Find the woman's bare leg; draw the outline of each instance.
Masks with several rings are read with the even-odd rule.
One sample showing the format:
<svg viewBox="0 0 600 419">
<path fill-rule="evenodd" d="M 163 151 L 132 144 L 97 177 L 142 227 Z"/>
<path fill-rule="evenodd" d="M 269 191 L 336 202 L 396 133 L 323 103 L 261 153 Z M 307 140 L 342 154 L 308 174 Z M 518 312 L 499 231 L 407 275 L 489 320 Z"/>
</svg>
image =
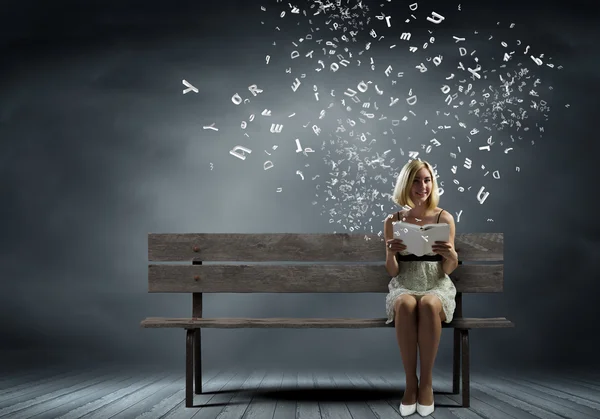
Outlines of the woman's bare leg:
<svg viewBox="0 0 600 419">
<path fill-rule="evenodd" d="M 416 403 L 417 399 L 418 384 L 418 380 L 416 372 L 417 360 L 417 300 L 414 295 L 403 294 L 396 299 L 394 305 L 395 315 L 394 320 L 397 339 L 406 376 L 406 388 L 402 400 L 402 404 L 408 405 Z"/>
<path fill-rule="evenodd" d="M 442 323 L 446 318 L 442 308 L 442 304 L 439 298 L 435 295 L 427 294 L 420 298 L 418 302 L 418 315 L 419 317 L 417 334 L 420 360 L 420 374 L 418 398 L 419 403 L 423 405 L 431 405 L 434 401 L 432 386 L 432 376 L 433 368 L 441 337 Z"/>
</svg>

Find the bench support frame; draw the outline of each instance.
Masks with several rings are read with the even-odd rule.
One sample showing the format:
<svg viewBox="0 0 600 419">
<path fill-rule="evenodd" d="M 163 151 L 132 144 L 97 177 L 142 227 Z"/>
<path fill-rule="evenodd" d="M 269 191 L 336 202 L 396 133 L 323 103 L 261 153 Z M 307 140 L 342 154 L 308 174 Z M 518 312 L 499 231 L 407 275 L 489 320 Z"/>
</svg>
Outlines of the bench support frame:
<svg viewBox="0 0 600 419">
<path fill-rule="evenodd" d="M 453 368 L 453 394 L 461 394 L 461 375 L 462 377 L 462 407 L 469 408 L 470 406 L 469 335 L 469 329 L 454 329 Z M 193 394 L 202 394 L 202 369 L 200 345 L 201 339 L 201 328 L 195 329 L 186 329 L 186 382 L 185 401 L 186 407 L 193 407 Z"/>
<path fill-rule="evenodd" d="M 195 394 L 202 394 L 202 374 L 201 351 L 201 328 L 199 328 L 194 330 L 194 346 L 193 350 L 194 358 L 194 370 L 195 390 Z M 193 293 L 193 317 L 202 318 L 202 293 Z"/>
<path fill-rule="evenodd" d="M 185 407 L 193 407 L 193 390 L 194 388 L 193 384 L 194 351 L 195 346 L 194 342 L 196 334 L 195 331 L 197 329 L 186 329 L 186 362 L 185 385 Z"/>
<path fill-rule="evenodd" d="M 453 394 L 461 394 L 461 389 L 460 382 L 462 377 L 462 407 L 470 407 L 470 371 L 469 342 L 469 329 L 462 329 L 454 328 L 453 347 Z M 455 299 L 456 305 L 454 317 L 459 318 L 463 318 L 462 301 L 462 292 L 457 292 Z"/>
<path fill-rule="evenodd" d="M 469 345 L 469 329 L 459 329 L 455 328 L 453 339 L 453 366 L 452 370 L 453 382 L 452 384 L 453 394 L 462 394 L 462 407 L 470 408 L 470 368 Z M 185 401 L 186 407 L 193 407 L 193 394 L 202 394 L 202 370 L 201 347 L 201 328 L 194 328 L 192 329 L 186 329 L 186 378 Z M 193 293 L 193 318 L 202 318 L 202 293 Z M 456 298 L 456 302 L 455 317 L 462 317 L 462 293 L 457 293 Z"/>
</svg>

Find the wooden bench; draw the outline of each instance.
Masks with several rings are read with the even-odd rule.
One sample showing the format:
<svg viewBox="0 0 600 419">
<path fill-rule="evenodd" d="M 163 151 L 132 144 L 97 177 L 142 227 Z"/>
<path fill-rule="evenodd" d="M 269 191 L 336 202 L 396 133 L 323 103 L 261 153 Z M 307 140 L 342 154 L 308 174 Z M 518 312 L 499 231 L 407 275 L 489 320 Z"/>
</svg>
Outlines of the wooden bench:
<svg viewBox="0 0 600 419">
<path fill-rule="evenodd" d="M 140 322 L 143 328 L 186 328 L 186 407 L 193 407 L 194 377 L 196 394 L 202 394 L 201 328 L 358 328 L 393 327 L 394 323 L 385 325 L 386 318 L 204 318 L 203 313 L 203 293 L 387 293 L 390 277 L 385 268 L 385 251 L 383 238 L 373 234 L 150 234 L 148 238 L 149 261 L 164 262 L 193 262 L 189 265 L 177 264 L 150 264 L 148 269 L 149 293 L 192 293 L 192 318 L 166 318 L 150 317 Z M 463 293 L 497 293 L 503 291 L 503 233 L 479 234 L 456 234 L 455 247 L 459 256 L 459 266 L 450 276 L 457 288 L 456 305 L 453 321 L 449 324 L 443 323 L 443 328 L 454 328 L 453 365 L 453 394 L 459 394 L 462 374 L 462 406 L 470 406 L 469 360 L 469 329 L 514 327 L 513 323 L 502 317 L 488 318 L 463 318 L 462 297 Z M 202 261 L 229 262 L 350 262 L 355 264 L 250 265 L 246 264 L 216 264 L 202 265 Z M 464 265 L 472 261 L 494 263 Z M 383 298 L 381 312 L 385 310 Z"/>
</svg>

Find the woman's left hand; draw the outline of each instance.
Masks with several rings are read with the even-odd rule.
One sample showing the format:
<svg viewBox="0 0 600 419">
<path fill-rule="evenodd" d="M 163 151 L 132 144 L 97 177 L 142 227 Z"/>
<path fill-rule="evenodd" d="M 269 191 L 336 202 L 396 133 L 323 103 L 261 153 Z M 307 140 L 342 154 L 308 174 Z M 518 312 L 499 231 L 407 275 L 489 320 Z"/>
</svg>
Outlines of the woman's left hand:
<svg viewBox="0 0 600 419">
<path fill-rule="evenodd" d="M 442 255 L 446 259 L 454 260 L 458 260 L 458 256 L 453 246 L 450 242 L 444 241 L 436 241 L 432 246 L 432 250 L 434 253 Z"/>
</svg>

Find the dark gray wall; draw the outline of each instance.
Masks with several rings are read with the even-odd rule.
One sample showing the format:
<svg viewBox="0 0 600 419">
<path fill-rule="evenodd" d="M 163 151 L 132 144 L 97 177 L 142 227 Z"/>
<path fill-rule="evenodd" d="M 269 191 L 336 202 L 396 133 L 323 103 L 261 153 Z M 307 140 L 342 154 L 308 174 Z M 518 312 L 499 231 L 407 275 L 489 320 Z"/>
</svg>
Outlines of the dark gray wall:
<svg viewBox="0 0 600 419">
<path fill-rule="evenodd" d="M 189 316 L 191 308 L 190 296 L 147 294 L 147 232 L 348 232 L 337 221 L 354 214 L 352 201 L 326 200 L 327 183 L 333 179 L 330 160 L 340 146 L 328 143 L 336 134 L 337 118 L 352 118 L 375 144 L 361 159 L 392 149 L 384 161 L 390 168 L 373 167 L 364 172 L 368 183 L 351 194 L 380 192 L 360 219 L 359 231 L 380 232 L 383 217 L 397 208 L 381 193 L 392 193 L 396 172 L 409 157 L 400 153 L 414 150 L 437 167 L 445 188 L 439 205 L 455 214 L 462 210 L 457 232 L 505 232 L 505 294 L 465 296 L 466 316 L 505 316 L 517 323 L 516 329 L 472 331 L 473 365 L 596 365 L 599 225 L 593 197 L 599 148 L 597 140 L 598 20 L 591 11 L 592 1 L 538 7 L 536 2 L 459 2 L 421 3 L 408 30 L 402 27 L 409 3 L 364 1 L 363 31 L 348 46 L 355 53 L 350 65 L 337 72 L 314 72 L 324 52 L 314 44 L 315 57 L 290 60 L 291 42 L 311 32 L 307 16 L 278 17 L 287 2 L 221 1 L 142 1 L 52 2 L 32 1 L 6 2 L 1 17 L 0 113 L 2 217 L 2 274 L 0 346 L 5 363 L 111 359 L 183 366 L 184 334 L 181 330 L 143 330 L 138 323 L 147 316 Z M 368 330 L 207 330 L 203 332 L 205 366 L 248 366 L 345 368 L 351 366 L 402 369 L 393 329 Z M 529 68 L 531 76 L 522 92 L 513 92 L 528 112 L 530 131 L 493 128 L 497 120 L 469 115 L 468 102 L 457 109 L 447 106 L 440 88 L 470 75 L 456 68 L 459 61 L 474 66 L 473 56 L 459 57 L 461 44 L 482 60 L 488 79 L 472 80 L 479 101 L 487 85 L 502 89 L 498 76 L 505 49 L 517 51 L 504 72 Z M 231 295 L 205 295 L 205 316 L 217 316 L 384 316 L 384 295 Z M 373 82 L 361 101 L 375 100 L 380 108 L 365 125 L 358 122 L 360 105 L 347 112 L 339 102 L 346 88 L 354 89 L 361 80 Z M 538 66 L 523 50 L 527 45 L 563 69 Z M 444 331 L 438 363 L 450 362 L 451 332 Z M 333 36 L 319 16 L 312 17 L 314 27 L 325 41 Z M 244 162 L 228 153 L 238 144 L 253 149 Z M 388 65 L 406 74 L 394 86 L 384 72 Z M 447 17 L 439 26 L 424 20 L 431 9 Z M 432 35 L 437 40 L 425 50 L 409 53 L 407 44 L 420 46 Z M 530 99 L 545 99 L 549 108 L 541 112 L 530 108 Z M 434 138 L 443 145 L 426 154 L 420 146 Z M 496 142 L 490 152 L 476 150 L 491 134 Z M 481 185 L 491 193 L 482 205 L 475 198 Z M 315 153 L 296 154 L 295 138 Z M 309 121 L 323 128 L 319 137 L 303 126 Z M 231 100 L 235 92 L 251 101 L 236 107 Z M 184 78 L 200 90 L 182 95 Z M 412 109 L 406 102 L 410 88 L 419 96 Z M 253 83 L 265 91 L 254 98 L 246 88 Z M 285 124 L 281 134 L 269 133 L 271 122 Z M 439 54 L 445 57 L 439 68 L 425 60 Z M 372 28 L 387 37 L 377 43 L 367 32 Z M 290 86 L 303 72 L 302 86 L 294 93 Z M 370 40 L 372 45 L 357 66 L 358 54 Z M 362 144 L 347 132 L 337 133 L 352 144 Z M 402 31 L 413 32 L 411 43 L 398 39 Z M 375 16 L 392 15 L 391 29 Z M 528 95 L 537 77 L 539 98 Z M 430 129 L 446 123 L 453 128 L 432 133 Z M 414 68 L 423 61 L 429 68 L 425 74 Z M 465 156 L 474 162 L 471 170 L 463 168 Z M 465 43 L 455 44 L 452 35 L 467 37 Z M 411 118 L 392 128 L 391 119 Z M 270 119 L 259 114 L 266 108 L 273 110 Z M 312 85 L 318 85 L 320 101 L 313 96 Z M 380 96 L 373 91 L 376 83 L 386 92 Z M 390 96 L 401 98 L 396 106 L 390 107 Z M 275 167 L 264 171 L 264 161 L 271 160 Z M 377 64 L 374 72 L 368 66 L 371 55 Z M 247 138 L 239 124 L 248 121 Z M 202 129 L 214 122 L 220 131 Z M 472 127 L 482 131 L 476 135 L 467 137 Z M 460 193 L 454 179 L 469 190 Z M 455 114 L 469 129 L 459 128 Z M 453 71 L 456 80 L 444 80 Z"/>
</svg>

